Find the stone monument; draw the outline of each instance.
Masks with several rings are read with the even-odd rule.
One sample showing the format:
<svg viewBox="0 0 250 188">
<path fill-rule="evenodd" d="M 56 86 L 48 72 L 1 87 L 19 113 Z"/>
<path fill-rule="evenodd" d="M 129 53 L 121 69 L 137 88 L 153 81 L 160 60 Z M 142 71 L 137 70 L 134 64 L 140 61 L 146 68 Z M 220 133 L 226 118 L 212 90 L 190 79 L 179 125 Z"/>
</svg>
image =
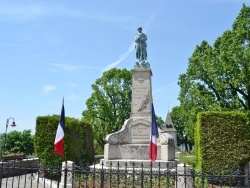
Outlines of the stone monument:
<svg viewBox="0 0 250 188">
<path fill-rule="evenodd" d="M 150 139 L 151 119 L 152 90 L 152 85 L 151 81 L 152 73 L 150 65 L 147 61 L 146 41 L 147 39 L 146 35 L 141 32 L 143 28 L 139 27 L 138 29 L 138 33 L 135 38 L 136 46 L 136 57 L 140 60 L 135 63 L 134 69 L 132 69 L 132 91 L 131 114 L 129 119 L 125 121 L 121 129 L 117 132 L 107 135 L 105 139 L 106 141 L 104 152 L 104 159 L 101 160 L 105 167 L 109 167 L 111 162 L 113 167 L 117 166 L 118 162 L 120 167 L 124 166 L 126 162 L 127 167 L 132 167 L 133 164 L 139 166 L 142 162 L 145 168 L 150 167 L 151 162 L 148 158 L 149 143 Z M 175 156 L 175 150 L 173 137 L 170 134 L 162 132 L 159 128 L 159 136 L 157 146 L 157 158 L 153 166 L 154 168 L 158 168 L 159 162 L 162 167 L 166 167 L 166 163 L 173 163 Z"/>
</svg>

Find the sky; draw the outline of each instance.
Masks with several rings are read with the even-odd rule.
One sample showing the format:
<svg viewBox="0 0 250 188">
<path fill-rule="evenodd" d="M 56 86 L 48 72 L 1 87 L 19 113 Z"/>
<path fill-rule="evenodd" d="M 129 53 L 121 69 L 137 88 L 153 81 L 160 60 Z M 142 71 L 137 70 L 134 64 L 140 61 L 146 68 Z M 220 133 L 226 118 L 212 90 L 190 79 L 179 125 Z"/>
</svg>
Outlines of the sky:
<svg viewBox="0 0 250 188">
<path fill-rule="evenodd" d="M 155 111 L 156 115 L 161 117 L 165 120 L 168 112 L 175 106 L 179 105 L 178 96 L 180 89 L 177 83 L 180 74 L 184 74 L 188 66 L 188 60 L 192 55 L 196 46 L 201 44 L 204 39 L 212 45 L 217 37 L 221 36 L 223 32 L 231 28 L 244 3 L 250 7 L 250 0 L 159 0 L 155 1 L 143 0 L 132 1 L 128 0 L 108 0 L 104 1 L 98 0 L 39 0 L 1 0 L 0 5 L 0 85 L 1 89 L 0 96 L 0 133 L 4 133 L 6 128 L 6 121 L 10 118 L 10 125 L 14 117 L 17 126 L 14 128 L 9 125 L 7 131 L 31 129 L 35 134 L 36 117 L 41 116 L 60 114 L 63 96 L 66 116 L 81 119 L 82 113 L 86 108 L 85 102 L 91 95 L 92 91 L 91 86 L 97 79 L 101 77 L 103 72 L 115 67 L 121 69 L 125 68 L 129 70 L 133 69 L 136 60 L 134 45 L 134 39 L 138 26 L 141 26 L 148 39 L 147 44 L 148 61 L 152 71 L 152 89 Z"/>
</svg>

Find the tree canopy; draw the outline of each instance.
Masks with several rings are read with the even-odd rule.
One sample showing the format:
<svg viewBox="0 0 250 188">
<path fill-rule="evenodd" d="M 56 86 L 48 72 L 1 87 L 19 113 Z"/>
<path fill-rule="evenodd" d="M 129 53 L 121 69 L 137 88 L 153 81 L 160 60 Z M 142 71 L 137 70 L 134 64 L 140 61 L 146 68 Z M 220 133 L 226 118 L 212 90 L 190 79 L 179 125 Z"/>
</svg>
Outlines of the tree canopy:
<svg viewBox="0 0 250 188">
<path fill-rule="evenodd" d="M 193 140 L 194 125 L 196 121 L 196 116 L 198 112 L 203 111 L 216 110 L 220 111 L 235 110 L 249 111 L 250 107 L 250 8 L 243 4 L 243 6 L 239 14 L 233 24 L 231 30 L 225 31 L 222 35 L 217 38 L 212 46 L 206 41 L 202 41 L 200 45 L 197 45 L 192 55 L 189 59 L 189 63 L 186 73 L 179 76 L 179 81 L 178 83 L 181 89 L 179 94 L 181 117 L 182 123 L 185 123 L 185 131 L 189 138 L 189 140 Z"/>
<path fill-rule="evenodd" d="M 102 77 L 97 79 L 92 86 L 93 91 L 90 98 L 86 101 L 87 109 L 82 113 L 83 119 L 89 121 L 93 126 L 94 139 L 100 144 L 101 148 L 103 148 L 105 141 L 105 136 L 113 132 L 120 130 L 125 120 L 130 117 L 131 107 L 132 81 L 132 76 L 131 72 L 125 69 L 121 69 L 113 68 L 103 73 Z"/>
<path fill-rule="evenodd" d="M 6 138 L 6 142 L 5 151 L 8 153 L 22 153 L 26 155 L 32 155 L 34 152 L 34 137 L 35 136 L 31 135 L 31 130 L 29 129 L 30 130 L 25 130 L 22 132 L 16 131 L 12 131 L 7 134 Z M 0 137 L 0 141 L 2 150 L 3 150 L 4 144 L 4 135 L 3 133 Z"/>
</svg>

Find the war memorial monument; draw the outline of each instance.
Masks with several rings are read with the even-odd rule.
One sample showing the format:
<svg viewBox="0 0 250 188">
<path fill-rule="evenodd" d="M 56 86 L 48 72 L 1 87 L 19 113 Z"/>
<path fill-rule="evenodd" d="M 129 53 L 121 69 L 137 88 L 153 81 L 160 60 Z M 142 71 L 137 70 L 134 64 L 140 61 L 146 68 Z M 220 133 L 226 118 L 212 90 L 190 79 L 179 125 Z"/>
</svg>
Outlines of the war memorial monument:
<svg viewBox="0 0 250 188">
<path fill-rule="evenodd" d="M 158 152 L 156 161 L 153 164 L 151 162 L 148 158 L 149 143 L 150 139 L 151 119 L 152 90 L 152 81 L 151 83 L 152 71 L 147 60 L 147 42 L 146 44 L 147 36 L 142 31 L 141 26 L 137 30 L 138 32 L 135 37 L 136 58 L 139 60 L 134 64 L 134 69 L 131 70 L 132 74 L 132 97 L 130 118 L 125 121 L 122 127 L 119 131 L 107 135 L 105 139 L 106 143 L 104 149 L 104 158 L 99 162 L 108 168 L 112 162 L 112 167 L 117 167 L 118 163 L 120 168 L 125 166 L 130 167 L 137 165 L 139 168 L 142 163 L 145 168 L 149 168 L 151 164 L 153 165 L 153 168 L 158 168 L 160 163 L 161 168 L 165 168 L 167 164 L 173 164 L 175 157 L 174 137 L 168 133 L 161 131 L 158 127 L 159 136 L 157 143 L 157 148 Z"/>
</svg>

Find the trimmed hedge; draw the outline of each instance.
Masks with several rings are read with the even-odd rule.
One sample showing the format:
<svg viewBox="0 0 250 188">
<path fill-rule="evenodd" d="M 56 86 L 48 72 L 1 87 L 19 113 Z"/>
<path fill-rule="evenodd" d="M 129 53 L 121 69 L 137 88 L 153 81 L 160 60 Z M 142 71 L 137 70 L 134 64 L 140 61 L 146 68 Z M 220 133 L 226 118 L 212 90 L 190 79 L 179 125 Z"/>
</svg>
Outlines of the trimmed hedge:
<svg viewBox="0 0 250 188">
<path fill-rule="evenodd" d="M 239 165 L 246 163 L 250 160 L 250 126 L 248 125 L 248 121 L 247 114 L 242 112 L 234 111 L 232 112 L 204 112 L 198 113 L 197 118 L 197 122 L 195 126 L 195 152 L 197 159 L 197 169 L 201 169 L 203 166 L 203 172 L 207 172 L 211 173 L 211 166 L 219 168 L 213 168 L 213 173 L 221 172 L 222 173 L 228 173 L 229 163 L 231 168 L 235 169 Z"/>
<path fill-rule="evenodd" d="M 54 115 L 52 116 L 41 116 L 37 117 L 36 122 L 36 130 L 34 139 L 35 143 L 35 152 L 37 156 L 40 160 L 43 165 L 56 166 L 60 166 L 62 161 L 68 160 L 73 161 L 77 164 L 82 163 L 87 163 L 85 162 L 92 163 L 94 160 L 94 149 L 92 132 L 91 125 L 85 122 L 73 118 L 65 117 L 65 127 L 66 129 L 64 137 L 64 155 L 62 158 L 54 152 L 54 142 L 59 121 L 59 115 Z"/>
</svg>

